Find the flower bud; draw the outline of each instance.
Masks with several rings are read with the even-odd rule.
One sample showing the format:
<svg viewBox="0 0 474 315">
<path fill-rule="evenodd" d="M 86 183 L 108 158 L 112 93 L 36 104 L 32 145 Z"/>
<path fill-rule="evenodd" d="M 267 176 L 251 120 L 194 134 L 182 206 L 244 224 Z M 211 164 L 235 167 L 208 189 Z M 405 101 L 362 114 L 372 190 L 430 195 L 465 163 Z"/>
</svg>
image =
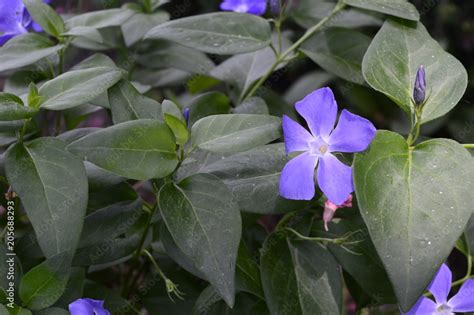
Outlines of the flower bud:
<svg viewBox="0 0 474 315">
<path fill-rule="evenodd" d="M 421 65 L 418 70 L 417 73 L 415 83 L 413 96 L 414 100 L 417 105 L 421 105 L 425 100 L 426 94 L 426 76 L 425 71 L 423 65 Z"/>
<path fill-rule="evenodd" d="M 189 108 L 185 108 L 183 112 L 183 116 L 185 120 L 186 124 L 189 124 L 189 116 L 190 110 Z"/>
</svg>

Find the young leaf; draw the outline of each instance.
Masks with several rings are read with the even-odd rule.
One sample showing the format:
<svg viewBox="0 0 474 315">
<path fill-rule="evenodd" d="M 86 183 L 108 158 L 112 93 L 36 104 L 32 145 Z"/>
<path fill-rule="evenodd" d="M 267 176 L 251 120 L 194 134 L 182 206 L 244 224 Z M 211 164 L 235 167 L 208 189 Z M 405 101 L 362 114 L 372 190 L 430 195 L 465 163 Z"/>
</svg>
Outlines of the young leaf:
<svg viewBox="0 0 474 315">
<path fill-rule="evenodd" d="M 193 263 L 195 268 L 204 275 L 207 279 L 216 289 L 229 306 L 234 305 L 235 285 L 235 271 L 237 255 L 241 234 L 241 220 L 237 205 L 233 200 L 232 194 L 220 180 L 210 175 L 197 174 L 182 181 L 177 185 L 173 183 L 169 183 L 163 186 L 158 197 L 160 210 L 167 227 L 178 247 Z"/>
<path fill-rule="evenodd" d="M 193 125 L 191 134 L 192 146 L 205 150 L 214 152 L 231 153 L 235 153 L 249 150 L 276 140 L 281 136 L 281 120 L 277 117 L 265 115 L 237 114 L 231 115 L 216 115 L 203 118 Z"/>
<path fill-rule="evenodd" d="M 23 101 L 16 96 L 12 94 L 0 92 L 0 121 L 9 121 L 20 120 L 34 117 L 38 113 L 37 109 L 24 106 Z"/>
<path fill-rule="evenodd" d="M 189 138 L 189 133 L 185 122 L 184 122 L 178 118 L 172 115 L 164 113 L 164 119 L 166 123 L 174 133 L 176 139 L 176 143 L 180 145 L 183 145 L 187 143 Z"/>
<path fill-rule="evenodd" d="M 173 172 L 178 162 L 176 152 L 175 138 L 171 130 L 164 124 L 156 120 L 135 120 L 116 125 L 96 132 L 82 138 L 74 142 L 68 146 L 68 150 L 83 157 L 94 164 L 113 173 L 130 179 L 143 180 L 165 177 Z"/>
<path fill-rule="evenodd" d="M 353 30 L 341 28 L 329 28 L 321 32 L 316 34 L 306 41 L 301 47 L 301 51 L 316 63 L 329 72 L 334 74 L 348 81 L 360 84 L 365 84 L 361 69 L 361 66 L 364 55 L 370 44 L 371 38 L 360 32 Z"/>
<path fill-rule="evenodd" d="M 87 205 L 88 195 L 88 187 L 86 173 L 82 161 L 65 150 L 65 145 L 61 140 L 53 138 L 41 138 L 27 144 L 19 143 L 11 147 L 6 154 L 6 175 L 15 192 L 20 196 L 23 205 L 36 233 L 41 248 L 46 257 L 51 257 L 59 253 L 67 251 L 74 252 L 79 240 Z"/>
<path fill-rule="evenodd" d="M 365 79 L 374 89 L 385 94 L 398 104 L 405 112 L 410 113 L 414 107 L 412 98 L 417 70 L 422 64 L 425 68 L 427 85 L 427 99 L 423 107 L 422 120 L 423 124 L 444 115 L 456 105 L 466 90 L 467 84 L 467 72 L 461 63 L 451 55 L 444 51 L 438 43 L 432 39 L 423 25 L 419 23 L 415 26 L 404 20 L 388 19 L 373 40 L 363 60 L 362 68 Z"/>
<path fill-rule="evenodd" d="M 53 110 L 62 110 L 81 105 L 93 100 L 107 90 L 121 79 L 123 74 L 121 70 L 117 68 L 105 67 L 96 67 L 87 69 L 71 71 L 63 74 L 50 81 L 46 82 L 39 90 L 40 95 L 45 97 L 45 101 L 41 104 L 41 108 Z"/>
<path fill-rule="evenodd" d="M 128 81 L 123 80 L 108 90 L 108 96 L 111 109 L 113 122 L 116 124 L 132 120 L 143 119 L 154 119 L 161 120 L 161 107 L 160 103 L 153 99 L 147 97 L 138 92 L 136 88 Z"/>
<path fill-rule="evenodd" d="M 344 0 L 345 3 L 355 7 L 363 9 L 370 10 L 405 19 L 414 21 L 418 21 L 420 19 L 420 15 L 417 10 L 415 6 L 406 0 Z"/>
<path fill-rule="evenodd" d="M 45 32 L 57 38 L 65 31 L 65 27 L 64 22 L 60 16 L 48 5 L 41 0 L 22 0 L 32 19 L 37 23 L 38 23 Z"/>
<path fill-rule="evenodd" d="M 65 290 L 70 272 L 70 260 L 71 252 L 62 252 L 47 259 L 46 261 L 35 267 L 25 274 L 21 281 L 19 291 L 19 295 L 24 305 L 30 309 L 35 310 L 40 310 L 48 307 L 54 304 L 61 296 Z"/>
<path fill-rule="evenodd" d="M 341 314 L 342 306 L 342 279 L 338 264 L 329 252 L 320 244 L 311 242 L 287 239 L 286 234 L 281 232 L 270 235 L 264 244 L 261 257 L 261 274 L 263 287 L 267 304 L 271 314 L 293 315 L 328 314 Z"/>
<path fill-rule="evenodd" d="M 16 69 L 30 65 L 57 52 L 63 48 L 63 45 L 54 45 L 54 43 L 45 37 L 35 33 L 29 33 L 15 37 L 8 41 L 4 46 L 0 47 L 0 72 Z"/>
<path fill-rule="evenodd" d="M 145 35 L 145 39 L 166 39 L 182 45 L 209 53 L 221 55 L 229 55 L 255 51 L 269 45 L 271 40 L 271 32 L 269 23 L 262 18 L 248 14 L 224 12 L 219 12 L 182 18 L 161 24 L 151 30 Z"/>
<path fill-rule="evenodd" d="M 354 163 L 354 183 L 361 213 L 370 233 L 371 238 L 390 278 L 402 310 L 407 311 L 415 304 L 453 248 L 471 215 L 471 193 L 474 189 L 474 161 L 468 151 L 452 140 L 440 139 L 426 141 L 413 148 L 409 148 L 404 138 L 397 134 L 386 131 L 380 131 L 367 152 L 356 155 Z"/>
</svg>

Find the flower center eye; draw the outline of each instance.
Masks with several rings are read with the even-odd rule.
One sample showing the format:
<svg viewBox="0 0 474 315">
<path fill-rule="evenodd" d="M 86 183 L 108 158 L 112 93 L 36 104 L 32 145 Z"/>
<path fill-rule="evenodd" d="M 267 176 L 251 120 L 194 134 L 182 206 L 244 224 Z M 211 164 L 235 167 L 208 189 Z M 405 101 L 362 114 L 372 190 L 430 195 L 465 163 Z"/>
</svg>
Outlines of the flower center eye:
<svg viewBox="0 0 474 315">
<path fill-rule="evenodd" d="M 328 146 L 325 144 L 324 144 L 320 146 L 319 151 L 323 154 L 327 152 L 328 150 Z"/>
<path fill-rule="evenodd" d="M 313 155 L 320 156 L 326 154 L 329 150 L 329 145 L 323 140 L 319 138 L 313 141 L 308 143 L 310 154 Z"/>
<path fill-rule="evenodd" d="M 437 308 L 436 313 L 438 315 L 454 315 L 454 313 L 452 311 L 451 307 L 445 304 L 443 304 Z"/>
</svg>

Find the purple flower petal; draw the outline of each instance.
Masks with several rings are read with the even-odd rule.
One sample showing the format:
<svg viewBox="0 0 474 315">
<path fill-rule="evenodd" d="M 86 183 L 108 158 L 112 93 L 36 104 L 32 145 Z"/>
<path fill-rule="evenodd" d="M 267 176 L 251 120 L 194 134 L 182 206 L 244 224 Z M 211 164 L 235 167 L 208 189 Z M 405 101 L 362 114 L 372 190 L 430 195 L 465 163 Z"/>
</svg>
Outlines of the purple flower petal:
<svg viewBox="0 0 474 315">
<path fill-rule="evenodd" d="M 285 166 L 281 174 L 279 187 L 280 195 L 286 199 L 299 200 L 310 200 L 315 196 L 314 171 L 318 161 L 318 157 L 307 152 L 306 152 L 290 160 Z"/>
<path fill-rule="evenodd" d="M 359 152 L 364 150 L 367 148 L 374 138 L 376 133 L 376 129 L 372 123 L 368 120 L 345 110 L 343 110 L 340 116 L 338 124 L 332 133 L 329 138 L 329 150 L 332 152 Z"/>
<path fill-rule="evenodd" d="M 285 142 L 285 146 L 287 154 L 297 151 L 307 151 L 309 148 L 308 143 L 313 141 L 313 137 L 307 130 L 284 114 L 282 122 L 284 138 Z"/>
<path fill-rule="evenodd" d="M 13 37 L 26 32 L 26 30 L 22 25 L 24 6 L 21 0 L 10 0 L 6 1 L 2 0 L 0 3 L 0 45 L 2 45 L 7 41 Z"/>
<path fill-rule="evenodd" d="M 452 308 L 453 312 L 459 313 L 463 313 L 474 312 L 474 280 L 470 279 L 465 282 L 456 295 L 449 300 L 448 305 Z"/>
<path fill-rule="evenodd" d="M 446 264 L 443 264 L 432 281 L 428 288 L 428 290 L 434 295 L 435 299 L 438 304 L 446 304 L 447 300 L 451 287 L 452 278 L 452 274 L 449 268 Z"/>
<path fill-rule="evenodd" d="M 73 315 L 94 315 L 94 311 L 89 302 L 85 299 L 79 299 L 68 305 L 70 306 L 69 307 L 69 312 Z"/>
<path fill-rule="evenodd" d="M 436 303 L 432 301 L 432 300 L 425 297 L 421 297 L 412 309 L 407 313 L 404 314 L 407 315 L 435 315 L 436 313 L 437 307 Z"/>
<path fill-rule="evenodd" d="M 253 14 L 258 15 L 262 15 L 266 12 L 267 2 L 266 0 L 226 0 L 221 3 L 220 7 L 222 10 Z"/>
<path fill-rule="evenodd" d="M 327 142 L 336 120 L 337 112 L 337 104 L 334 98 L 334 96 L 330 88 L 325 87 L 317 90 L 308 95 L 302 100 L 296 103 L 295 107 L 297 111 L 306 121 L 312 134 L 316 137 L 320 137 Z"/>
<path fill-rule="evenodd" d="M 317 174 L 318 184 L 320 188 L 328 198 L 332 202 L 337 205 L 342 205 L 347 199 L 349 195 L 353 192 L 352 169 L 348 166 L 339 161 L 336 157 L 329 153 L 324 155 L 320 159 L 320 161 Z"/>
</svg>

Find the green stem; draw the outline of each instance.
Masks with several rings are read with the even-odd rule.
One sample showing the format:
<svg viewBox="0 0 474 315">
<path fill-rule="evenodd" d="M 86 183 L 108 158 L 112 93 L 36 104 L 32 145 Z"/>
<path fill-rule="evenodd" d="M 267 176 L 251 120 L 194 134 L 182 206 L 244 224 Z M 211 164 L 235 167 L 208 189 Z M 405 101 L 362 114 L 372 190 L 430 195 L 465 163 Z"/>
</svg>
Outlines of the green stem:
<svg viewBox="0 0 474 315">
<path fill-rule="evenodd" d="M 463 144 L 464 147 L 468 149 L 474 149 L 474 144 Z"/>
<path fill-rule="evenodd" d="M 65 48 L 64 48 L 59 51 L 59 58 L 58 75 L 60 75 L 64 73 L 64 62 Z"/>
<path fill-rule="evenodd" d="M 287 57 L 299 48 L 304 42 L 318 31 L 335 15 L 343 9 L 346 5 L 340 0 L 331 13 L 311 28 L 307 30 L 305 34 L 297 41 L 290 47 L 278 57 L 274 63 L 266 73 L 252 88 L 250 91 L 244 94 L 245 95 L 244 100 L 249 98 L 255 95 L 258 90 L 266 81 L 280 64 L 285 61 L 286 57 Z"/>
<path fill-rule="evenodd" d="M 18 135 L 18 142 L 21 143 L 23 142 L 25 134 L 26 134 L 27 129 L 27 125 L 30 119 L 26 119 L 28 120 L 25 120 L 22 128 Z"/>
</svg>

